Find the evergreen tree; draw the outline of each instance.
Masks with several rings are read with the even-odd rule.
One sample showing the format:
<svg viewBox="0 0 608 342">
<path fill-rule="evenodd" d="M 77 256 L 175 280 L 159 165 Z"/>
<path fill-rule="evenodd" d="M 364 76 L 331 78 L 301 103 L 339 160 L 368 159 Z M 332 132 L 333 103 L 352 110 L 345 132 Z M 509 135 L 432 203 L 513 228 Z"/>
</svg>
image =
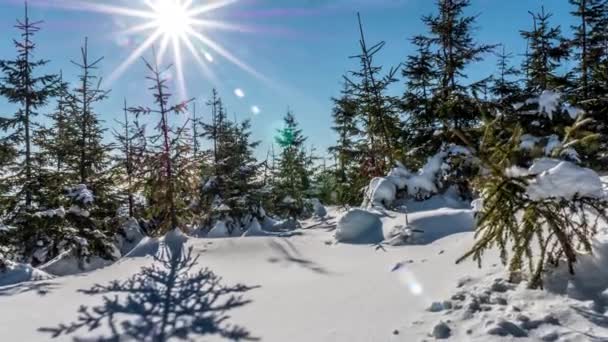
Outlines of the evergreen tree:
<svg viewBox="0 0 608 342">
<path fill-rule="evenodd" d="M 519 81 L 517 78 L 520 74 L 519 70 L 518 70 L 510 64 L 510 60 L 512 59 L 513 55 L 505 51 L 504 44 L 500 53 L 497 53 L 498 60 L 497 64 L 498 72 L 493 78 L 493 83 L 490 90 L 496 101 L 498 102 L 499 106 L 514 105 L 516 102 L 521 101 L 521 91 Z"/>
<path fill-rule="evenodd" d="M 16 158 L 6 159 L 11 161 L 6 165 L 10 175 L 3 179 L 1 188 L 10 189 L 11 198 L 9 206 L 13 208 L 22 202 L 26 208 L 31 208 L 36 200 L 35 196 L 36 190 L 35 181 L 33 137 L 37 126 L 34 121 L 39 108 L 45 106 L 48 102 L 57 93 L 58 75 L 36 75 L 36 70 L 46 65 L 49 61 L 43 60 L 34 60 L 33 52 L 36 46 L 32 39 L 39 30 L 41 22 L 35 22 L 30 20 L 26 3 L 24 18 L 17 21 L 16 27 L 21 33 L 20 40 L 13 40 L 18 56 L 13 60 L 0 60 L 0 70 L 3 75 L 0 79 L 0 95 L 6 98 L 9 103 L 17 104 L 20 109 L 11 117 L 0 117 L 0 130 L 5 132 L 0 138 L 0 145 L 5 152 L 17 152 Z"/>
<path fill-rule="evenodd" d="M 219 158 L 218 155 L 218 147 L 222 133 L 222 129 L 227 121 L 226 114 L 223 107 L 222 101 L 218 94 L 217 90 L 214 88 L 212 91 L 212 98 L 207 102 L 207 106 L 211 108 L 211 122 L 202 126 L 202 136 L 212 141 L 212 148 L 211 152 L 212 158 L 212 164 L 214 165 L 214 175 L 218 177 L 218 171 L 215 166 L 218 165 Z"/>
<path fill-rule="evenodd" d="M 428 41 L 434 50 L 434 63 L 437 69 L 436 74 L 436 116 L 446 132 L 452 128 L 458 130 L 476 125 L 481 114 L 470 95 L 468 86 L 463 84 L 462 80 L 466 78 L 465 69 L 472 63 L 480 60 L 484 54 L 492 51 L 495 46 L 477 43 L 473 37 L 475 26 L 476 16 L 466 16 L 464 12 L 470 5 L 470 0 L 437 0 L 438 14 L 423 17 L 423 21 L 429 31 L 427 38 L 422 36 L 418 39 L 424 42 Z"/>
<path fill-rule="evenodd" d="M 278 131 L 278 135 L 275 140 L 282 149 L 279 155 L 274 187 L 274 198 L 278 205 L 279 212 L 286 214 L 292 219 L 295 220 L 303 215 L 306 211 L 306 199 L 311 187 L 311 176 L 310 167 L 312 164 L 310 159 L 306 154 L 304 143 L 308 140 L 302 133 L 292 111 L 288 111 L 284 118 L 284 127 Z"/>
<path fill-rule="evenodd" d="M 143 129 L 139 124 L 138 121 L 132 122 L 129 117 L 129 109 L 125 98 L 123 109 L 124 121 L 115 121 L 119 125 L 119 129 L 114 129 L 113 134 L 118 145 L 119 153 L 115 155 L 113 159 L 115 163 L 114 167 L 115 177 L 119 180 L 118 184 L 124 189 L 124 194 L 127 200 L 128 212 L 129 217 L 135 217 L 135 195 L 138 190 L 141 183 L 137 176 L 141 173 L 136 169 L 143 161 L 145 153 L 145 145 L 141 145 L 145 138 L 145 133 Z"/>
<path fill-rule="evenodd" d="M 144 60 L 146 67 L 151 75 L 146 78 L 153 84 L 149 89 L 153 92 L 154 102 L 157 108 L 145 107 L 131 107 L 128 111 L 136 115 L 159 115 L 158 122 L 155 127 L 156 131 L 153 135 L 149 136 L 143 168 L 144 191 L 148 201 L 148 208 L 147 217 L 152 220 L 152 235 L 162 235 L 173 229 L 186 229 L 188 221 L 192 216 L 191 203 L 191 195 L 196 186 L 197 176 L 196 166 L 189 157 L 191 151 L 186 126 L 174 126 L 170 121 L 172 114 L 177 115 L 186 113 L 188 103 L 192 100 L 172 105 L 169 102 L 171 95 L 168 90 L 167 81 L 162 75 L 169 69 L 160 69 L 156 62 L 154 64 Z M 153 61 L 157 60 L 155 55 Z"/>
<path fill-rule="evenodd" d="M 254 150 L 260 143 L 251 141 L 251 128 L 249 120 L 239 123 L 228 120 L 221 100 L 214 90 L 210 103 L 212 107 L 212 123 L 204 125 L 204 136 L 208 137 L 214 141 L 211 152 L 214 156 L 214 173 L 204 179 L 201 196 L 202 200 L 201 209 L 205 228 L 211 228 L 218 221 L 223 221 L 230 232 L 242 231 L 246 230 L 254 219 L 263 219 L 264 213 L 261 207 L 262 200 L 261 196 L 263 184 L 259 177 L 260 166 L 254 156 Z"/>
<path fill-rule="evenodd" d="M 367 143 L 360 146 L 362 155 L 361 164 L 364 173 L 370 177 L 383 175 L 398 157 L 401 151 L 398 144 L 401 133 L 401 125 L 395 104 L 397 100 L 387 94 L 388 87 L 396 81 L 395 76 L 397 69 L 393 68 L 382 76 L 382 68 L 374 64 L 374 57 L 384 47 L 385 43 L 381 42 L 370 47 L 366 41 L 360 16 L 358 15 L 360 33 L 361 37 L 359 42 L 361 51 L 359 55 L 352 57 L 359 61 L 360 69 L 352 72 L 345 78 L 352 91 L 353 99 L 357 104 L 358 117 L 362 125 L 362 130 Z"/>
<path fill-rule="evenodd" d="M 476 182 L 480 196 L 481 209 L 477 219 L 477 239 L 474 247 L 461 258 L 458 262 L 470 257 L 481 263 L 484 252 L 489 249 L 495 247 L 499 248 L 502 261 L 509 269 L 511 281 L 518 281 L 527 270 L 529 274 L 529 287 L 534 288 L 542 287 L 545 270 L 548 265 L 556 266 L 565 259 L 572 275 L 577 258 L 577 250 L 591 251 L 591 241 L 598 228 L 598 215 L 603 220 L 608 219 L 606 200 L 585 194 L 566 199 L 555 194 L 538 198 L 530 196 L 529 190 L 531 185 L 537 184 L 538 171 L 521 167 L 530 165 L 530 159 L 522 158 L 521 154 L 523 133 L 523 126 L 517 121 L 508 123 L 499 119 L 485 123 L 485 134 L 477 155 L 487 171 L 478 175 Z M 573 124 L 562 131 L 561 143 L 550 151 L 550 157 L 572 159 L 576 154 L 575 148 L 582 148 L 598 136 L 585 132 L 585 126 L 590 125 L 590 120 L 581 116 Z M 545 143 L 544 152 L 540 156 L 545 156 L 549 143 Z M 549 158 L 543 162 L 553 162 Z M 565 168 L 577 167 L 565 165 Z"/>
<path fill-rule="evenodd" d="M 329 148 L 329 152 L 336 157 L 336 181 L 337 201 L 341 204 L 358 204 L 362 202 L 361 190 L 365 185 L 368 180 L 359 168 L 361 164 L 361 137 L 363 133 L 359 127 L 358 122 L 358 107 L 348 83 L 345 82 L 341 97 L 333 99 L 334 106 L 332 114 L 334 125 L 332 128 L 338 135 L 338 140 L 336 145 Z"/>
<path fill-rule="evenodd" d="M 543 6 L 540 13 L 535 13 L 529 12 L 533 20 L 533 28 L 529 31 L 521 31 L 522 37 L 528 41 L 528 51 L 525 57 L 522 68 L 525 72 L 526 76 L 526 92 L 529 97 L 548 89 L 554 89 L 566 86 L 568 79 L 567 75 L 559 75 L 558 70 L 562 61 L 568 57 L 569 51 L 567 41 L 561 36 L 561 30 L 559 26 L 554 27 L 550 26 L 551 13 L 546 13 Z"/>
<path fill-rule="evenodd" d="M 102 79 L 94 74 L 103 58 L 103 56 L 91 62 L 88 51 L 88 39 L 85 38 L 84 46 L 81 49 L 81 62 L 72 61 L 73 64 L 80 68 L 81 72 L 78 85 L 74 90 L 71 104 L 77 116 L 78 136 L 78 158 L 74 166 L 78 172 L 80 184 L 93 184 L 97 182 L 98 175 L 100 175 L 105 167 L 110 146 L 103 144 L 103 137 L 105 130 L 101 128 L 100 122 L 97 115 L 94 111 L 93 106 L 98 102 L 102 101 L 107 98 L 109 91 L 101 89 L 101 85 Z"/>
<path fill-rule="evenodd" d="M 574 37 L 571 42 L 571 45 L 578 49 L 577 54 L 578 66 L 576 69 L 580 83 L 579 90 L 579 99 L 586 100 L 592 96 L 592 83 L 594 83 L 593 70 L 593 66 L 601 64 L 602 56 L 605 56 L 605 43 L 608 35 L 605 31 L 608 18 L 608 10 L 606 0 L 568 0 L 575 9 L 570 13 L 577 18 L 578 23 L 572 26 L 574 33 Z"/>
<path fill-rule="evenodd" d="M 423 36 L 416 36 L 411 41 L 416 48 L 416 54 L 409 56 L 404 64 L 402 74 L 406 81 L 405 85 L 406 89 L 403 99 L 403 109 L 407 114 L 407 118 L 405 127 L 408 133 L 407 142 L 407 146 L 418 147 L 422 146 L 431 141 L 435 130 L 439 127 L 435 113 L 436 111 L 434 98 L 437 84 L 438 71 L 435 64 L 435 56 L 431 50 L 431 43 L 429 39 Z M 435 150 L 437 146 L 433 146 L 432 149 Z M 433 151 L 426 151 L 430 154 Z"/>
<path fill-rule="evenodd" d="M 574 36 L 570 43 L 574 47 L 578 63 L 574 71 L 577 83 L 573 85 L 569 95 L 577 105 L 585 109 L 595 121 L 594 131 L 601 134 L 600 143 L 604 146 L 608 145 L 608 100 L 605 95 L 608 91 L 606 72 L 608 64 L 608 2 L 604 0 L 569 0 L 573 8 L 572 14 L 578 22 L 572 26 Z M 602 169 L 606 168 L 604 160 L 600 160 L 595 164 Z"/>
</svg>

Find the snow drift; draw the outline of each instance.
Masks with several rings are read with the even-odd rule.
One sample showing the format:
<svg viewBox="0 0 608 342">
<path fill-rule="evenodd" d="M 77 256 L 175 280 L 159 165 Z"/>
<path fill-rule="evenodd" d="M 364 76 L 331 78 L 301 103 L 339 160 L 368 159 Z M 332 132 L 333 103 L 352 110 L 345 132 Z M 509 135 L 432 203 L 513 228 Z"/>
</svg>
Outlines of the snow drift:
<svg viewBox="0 0 608 342">
<path fill-rule="evenodd" d="M 338 242 L 357 244 L 368 244 L 379 243 L 384 240 L 383 225 L 378 215 L 362 209 L 351 209 L 341 217 L 338 222 L 335 237 Z"/>
</svg>

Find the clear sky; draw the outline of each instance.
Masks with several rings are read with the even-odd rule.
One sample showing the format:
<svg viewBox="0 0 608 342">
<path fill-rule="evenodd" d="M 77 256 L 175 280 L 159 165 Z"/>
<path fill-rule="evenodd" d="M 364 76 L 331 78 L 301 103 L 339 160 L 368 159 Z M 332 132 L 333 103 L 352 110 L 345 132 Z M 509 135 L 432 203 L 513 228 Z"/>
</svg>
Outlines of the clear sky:
<svg viewBox="0 0 608 342">
<path fill-rule="evenodd" d="M 387 45 L 376 60 L 387 67 L 400 64 L 411 50 L 408 38 L 425 30 L 419 17 L 435 12 L 433 0 L 232 0 L 225 6 L 203 14 L 204 19 L 212 23 L 195 29 L 222 47 L 244 65 L 240 67 L 198 39 L 191 40 L 199 59 L 215 74 L 215 81 L 204 75 L 197 61 L 184 45 L 181 49 L 185 89 L 189 97 L 196 97 L 200 115 L 206 116 L 204 104 L 212 88 L 216 87 L 225 101 L 230 114 L 239 118 L 252 118 L 254 138 L 263 141 L 257 155 L 264 156 L 288 107 L 294 111 L 311 143 L 323 151 L 336 139 L 331 129 L 331 97 L 339 94 L 343 74 L 357 63 L 347 57 L 358 53 L 357 11 L 361 12 L 369 43 L 385 40 Z M 132 17 L 126 14 L 139 14 L 117 9 L 147 10 L 144 0 L 29 0 L 31 19 L 45 21 L 37 38 L 37 57 L 51 60 L 47 68 L 50 73 L 62 70 L 66 80 L 74 80 L 79 72 L 69 59 L 79 59 L 79 49 L 85 36 L 89 37 L 90 54 L 93 58 L 104 56 L 99 72 L 107 79 L 106 86 L 112 90 L 110 98 L 96 107 L 108 127 L 121 115 L 122 101 L 125 96 L 131 105 L 150 104 L 151 98 L 146 92 L 144 64 L 138 58 L 119 75 L 115 72 L 153 31 L 125 34 L 126 29 L 146 22 L 146 19 Z M 553 21 L 567 32 L 573 20 L 567 13 L 572 9 L 567 0 L 474 0 L 468 14 L 479 14 L 477 39 L 483 43 L 505 44 L 508 51 L 518 54 L 524 53 L 525 45 L 518 31 L 532 25 L 528 10 L 538 10 L 543 6 L 554 14 Z M 0 0 L 0 59 L 14 58 L 15 53 L 11 41 L 18 33 L 12 26 L 23 13 L 22 0 Z M 495 59 L 489 55 L 487 60 L 469 68 L 472 80 L 494 72 Z M 12 114 L 13 108 L 0 98 L 0 115 Z M 192 0 L 194 8 L 221 0 Z M 177 72 L 173 71 L 173 85 L 179 93 Z M 397 84 L 392 91 L 402 91 L 402 84 Z M 166 60 L 171 63 L 172 52 L 168 50 Z M 151 49 L 142 54 L 151 58 Z"/>
</svg>

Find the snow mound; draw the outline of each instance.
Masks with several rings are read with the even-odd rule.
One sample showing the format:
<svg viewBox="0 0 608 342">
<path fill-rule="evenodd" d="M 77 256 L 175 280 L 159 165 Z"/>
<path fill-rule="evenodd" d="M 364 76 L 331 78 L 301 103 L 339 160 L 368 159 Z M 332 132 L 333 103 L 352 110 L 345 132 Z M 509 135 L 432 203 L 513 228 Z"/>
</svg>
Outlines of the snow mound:
<svg viewBox="0 0 608 342">
<path fill-rule="evenodd" d="M 10 261 L 5 261 L 6 267 L 5 271 L 0 271 L 0 287 L 4 286 L 13 285 L 19 283 L 30 281 L 34 281 L 47 280 L 55 277 L 42 270 L 35 268 L 30 265 L 26 264 L 17 263 Z"/>
<path fill-rule="evenodd" d="M 339 242 L 355 244 L 370 244 L 379 243 L 384 240 L 383 225 L 379 217 L 375 214 L 362 209 L 351 209 L 342 216 L 338 222 L 335 234 L 335 239 Z"/>
<path fill-rule="evenodd" d="M 267 232 L 263 230 L 258 220 L 254 218 L 243 235 L 241 236 L 245 237 L 262 236 L 266 236 L 270 235 L 270 232 Z"/>
<path fill-rule="evenodd" d="M 166 234 L 165 236 L 158 238 L 144 237 L 132 251 L 128 253 L 125 257 L 134 258 L 152 256 L 158 256 L 165 251 L 167 251 L 173 255 L 179 255 L 183 249 L 183 247 L 189 239 L 180 229 L 174 229 Z"/>
<path fill-rule="evenodd" d="M 450 235 L 459 233 L 475 231 L 475 222 L 472 210 L 442 208 L 437 210 L 417 213 L 409 215 L 409 225 L 411 229 L 418 230 L 423 232 L 416 240 L 416 244 L 428 244 Z"/>
<path fill-rule="evenodd" d="M 552 166 L 553 162 L 549 163 L 545 159 L 540 167 L 534 165 L 530 168 L 536 171 L 543 170 L 535 179 L 531 181 L 526 190 L 528 196 L 531 200 L 537 201 L 552 198 L 571 199 L 576 196 L 598 198 L 604 196 L 603 186 L 599 175 L 594 171 L 590 169 L 578 166 L 570 162 L 562 161 Z"/>
<path fill-rule="evenodd" d="M 229 231 L 227 225 L 225 221 L 217 221 L 214 227 L 207 233 L 205 237 L 208 238 L 224 238 L 233 236 Z"/>
<path fill-rule="evenodd" d="M 417 172 L 412 172 L 400 163 L 394 168 L 389 173 L 386 177 L 379 177 L 372 180 L 366 191 L 365 199 L 363 206 L 367 208 L 379 207 L 384 208 L 390 207 L 396 199 L 398 192 L 406 192 L 408 196 L 419 199 L 423 199 L 438 194 L 440 189 L 443 185 L 442 178 L 445 173 L 449 171 L 451 167 L 448 160 L 450 157 L 459 156 L 471 156 L 471 152 L 464 147 L 456 145 L 451 145 L 443 148 L 440 152 L 429 158 L 424 166 Z"/>
<path fill-rule="evenodd" d="M 575 266 L 576 275 L 572 276 L 569 271 L 565 263 L 560 265 L 557 269 L 553 270 L 547 277 L 545 288 L 550 291 L 580 300 L 589 301 L 593 301 L 599 311 L 606 311 L 608 305 L 608 232 L 596 237 L 593 241 L 593 253 L 579 255 Z"/>
<path fill-rule="evenodd" d="M 311 201 L 313 207 L 313 211 L 314 215 L 315 216 L 319 218 L 323 218 L 327 215 L 327 211 L 325 207 L 320 201 L 320 200 L 316 198 L 312 198 Z"/>
<path fill-rule="evenodd" d="M 376 177 L 371 182 L 369 186 L 366 194 L 366 198 L 369 202 L 368 203 L 368 207 L 386 207 L 391 206 L 396 197 L 397 189 L 394 181 L 388 178 L 384 178 Z"/>
<path fill-rule="evenodd" d="M 120 251 L 116 248 L 114 250 L 113 256 L 115 260 L 110 260 L 95 256 L 90 257 L 83 260 L 80 259 L 73 254 L 71 249 L 63 252 L 55 258 L 38 268 L 45 272 L 57 276 L 64 276 L 78 274 L 80 273 L 93 271 L 98 269 L 106 267 L 114 263 L 117 259 L 121 257 Z"/>
<path fill-rule="evenodd" d="M 116 243 L 117 247 L 120 251 L 121 255 L 125 255 L 135 248 L 139 243 L 145 236 L 138 222 L 135 218 L 129 218 L 126 222 L 121 225 L 122 234 L 118 234 L 116 238 Z"/>
</svg>

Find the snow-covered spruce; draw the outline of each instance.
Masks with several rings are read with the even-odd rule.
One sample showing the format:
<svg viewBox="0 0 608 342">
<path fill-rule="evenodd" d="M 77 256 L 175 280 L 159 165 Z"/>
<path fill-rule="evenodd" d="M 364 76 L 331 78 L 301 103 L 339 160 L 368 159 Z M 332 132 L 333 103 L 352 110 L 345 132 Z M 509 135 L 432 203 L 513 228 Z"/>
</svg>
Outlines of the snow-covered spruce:
<svg viewBox="0 0 608 342">
<path fill-rule="evenodd" d="M 465 189 L 464 184 L 459 184 L 458 179 L 466 172 L 465 168 L 472 167 L 475 161 L 470 151 L 462 146 L 452 145 L 440 149 L 442 150 L 428 159 L 427 163 L 417 172 L 412 172 L 400 163 L 385 177 L 374 178 L 366 189 L 363 207 L 380 207 L 387 208 L 393 206 L 396 200 L 412 198 L 419 200 L 423 200 L 446 191 L 451 186 L 462 186 L 459 190 L 465 192 L 471 189 Z"/>
</svg>

